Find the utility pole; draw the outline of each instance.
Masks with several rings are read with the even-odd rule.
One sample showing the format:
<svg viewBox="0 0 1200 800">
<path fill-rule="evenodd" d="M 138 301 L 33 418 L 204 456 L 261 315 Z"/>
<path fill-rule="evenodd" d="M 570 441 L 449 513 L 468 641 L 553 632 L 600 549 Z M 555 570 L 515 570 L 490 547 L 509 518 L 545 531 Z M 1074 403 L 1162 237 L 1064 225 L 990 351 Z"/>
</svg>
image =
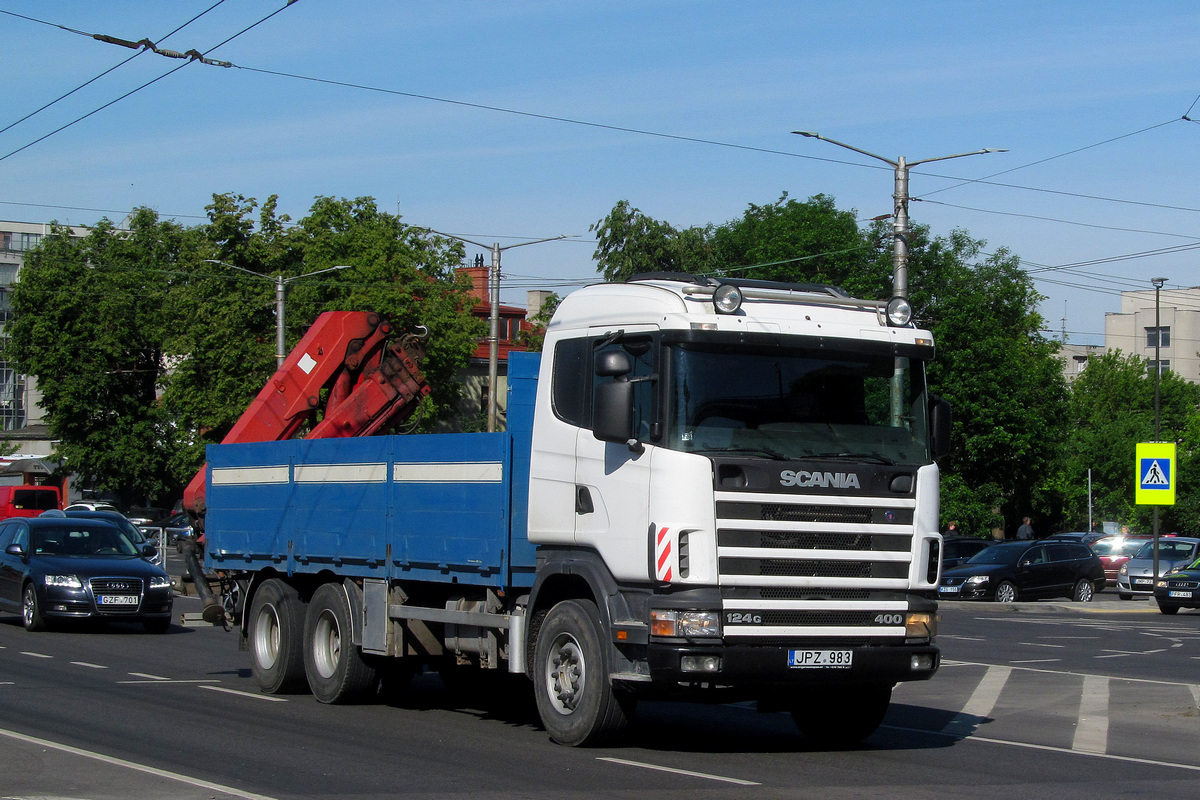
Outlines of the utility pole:
<svg viewBox="0 0 1200 800">
<path fill-rule="evenodd" d="M 502 251 L 517 247 L 565 239 L 566 235 L 518 243 L 501 247 L 498 242 L 488 245 L 459 236 L 429 229 L 432 233 L 486 249 L 491 250 L 491 266 L 489 270 L 488 292 L 490 305 L 488 342 L 489 346 L 488 381 L 487 431 L 494 432 L 496 428 L 497 408 L 496 391 L 498 380 L 498 349 L 500 281 L 500 260 Z"/>
<path fill-rule="evenodd" d="M 1150 279 L 1155 291 L 1155 383 L 1154 406 L 1154 441 L 1159 442 L 1161 438 L 1160 427 L 1160 389 L 1162 368 L 1161 363 L 1161 345 L 1162 335 L 1160 311 L 1160 296 L 1161 290 L 1167 279 L 1159 277 Z M 1159 578 L 1159 562 L 1160 558 L 1159 545 L 1160 530 L 1159 507 L 1156 503 L 1153 508 L 1153 573 L 1155 585 Z"/>
<path fill-rule="evenodd" d="M 285 291 L 288 284 L 296 280 L 333 271 L 351 268 L 351 265 L 340 265 L 296 276 L 285 277 L 280 273 L 273 277 L 241 267 L 212 259 L 204 259 L 205 263 L 216 264 L 246 273 L 260 279 L 275 282 L 276 328 L 276 351 L 277 369 L 282 368 L 286 356 L 285 321 L 286 308 L 285 303 Z"/>
</svg>

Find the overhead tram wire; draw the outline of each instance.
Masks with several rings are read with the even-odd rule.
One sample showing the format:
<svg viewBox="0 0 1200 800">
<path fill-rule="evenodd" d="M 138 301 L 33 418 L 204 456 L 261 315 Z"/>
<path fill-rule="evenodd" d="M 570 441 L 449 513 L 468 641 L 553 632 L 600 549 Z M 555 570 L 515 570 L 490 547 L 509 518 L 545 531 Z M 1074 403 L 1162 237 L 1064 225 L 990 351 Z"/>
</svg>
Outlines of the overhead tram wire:
<svg viewBox="0 0 1200 800">
<path fill-rule="evenodd" d="M 116 64 L 80 85 L 0 129 L 1 134 L 24 122 L 130 62 L 143 54 L 146 50 L 142 49 L 133 55 Z M 59 28 L 63 30 L 96 39 L 94 35 L 79 31 L 60 25 L 7 11 L 0 10 L 0 13 Z M 164 40 L 184 29 L 225 2 L 227 0 L 218 0 L 214 4 L 159 39 Z"/>
<path fill-rule="evenodd" d="M 1102 225 L 1030 214 L 990 210 L 949 203 L 943 201 L 918 198 L 911 198 L 915 201 L 928 203 L 954 209 L 965 210 L 980 213 L 1028 219 L 1116 232 L 1136 233 L 1185 239 L 1200 242 L 1200 236 L 1141 229 Z"/>
<path fill-rule="evenodd" d="M 198 54 L 198 58 L 191 57 L 187 54 L 177 54 L 182 57 L 189 57 L 189 60 L 163 74 L 77 118 L 0 157 L 0 161 L 5 160 L 110 107 L 130 96 L 173 74 L 197 60 L 206 60 L 207 54 L 230 42 L 269 20 L 298 0 L 287 0 L 285 5 L 203 52 Z M 114 44 L 110 37 L 107 41 Z"/>
</svg>

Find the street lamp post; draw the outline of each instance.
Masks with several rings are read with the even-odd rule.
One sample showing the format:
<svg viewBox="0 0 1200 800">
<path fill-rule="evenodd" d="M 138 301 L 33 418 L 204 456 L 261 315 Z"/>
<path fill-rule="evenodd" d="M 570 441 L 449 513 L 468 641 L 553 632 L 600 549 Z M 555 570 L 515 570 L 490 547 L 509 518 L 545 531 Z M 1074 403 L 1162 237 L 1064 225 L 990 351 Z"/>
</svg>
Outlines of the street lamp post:
<svg viewBox="0 0 1200 800">
<path fill-rule="evenodd" d="M 1167 279 L 1159 277 L 1150 279 L 1155 291 L 1155 375 L 1154 420 L 1155 442 L 1160 441 L 1160 389 L 1162 368 L 1161 367 L 1161 344 L 1162 334 L 1160 312 L 1160 292 Z M 1159 538 L 1160 534 L 1159 505 L 1153 505 L 1153 575 L 1156 584 L 1159 577 Z"/>
<path fill-rule="evenodd" d="M 340 265 L 295 276 L 284 277 L 281 273 L 274 276 L 265 275 L 248 269 L 217 260 L 205 259 L 206 263 L 216 264 L 240 271 L 261 279 L 273 282 L 275 286 L 276 324 L 276 349 L 277 369 L 281 368 L 286 357 L 285 324 L 285 291 L 288 284 L 296 280 L 333 271 L 351 268 L 351 265 Z"/>
<path fill-rule="evenodd" d="M 894 233 L 893 248 L 893 297 L 908 298 L 908 247 L 909 225 L 908 212 L 909 198 L 908 189 L 910 168 L 921 164 L 980 154 L 1008 152 L 1004 149 L 986 148 L 969 152 L 923 159 L 909 162 L 902 156 L 894 160 L 824 136 L 810 131 L 792 131 L 797 135 L 822 140 L 891 165 L 895 170 L 893 229 Z"/>
<path fill-rule="evenodd" d="M 490 310 L 489 315 L 489 337 L 487 432 L 494 432 L 496 428 L 497 411 L 496 388 L 498 380 L 498 364 L 500 272 L 500 259 L 502 251 L 523 246 L 565 239 L 566 235 L 518 243 L 501 247 L 498 242 L 489 245 L 459 236 L 429 229 L 433 233 L 492 251 L 488 285 Z"/>
</svg>

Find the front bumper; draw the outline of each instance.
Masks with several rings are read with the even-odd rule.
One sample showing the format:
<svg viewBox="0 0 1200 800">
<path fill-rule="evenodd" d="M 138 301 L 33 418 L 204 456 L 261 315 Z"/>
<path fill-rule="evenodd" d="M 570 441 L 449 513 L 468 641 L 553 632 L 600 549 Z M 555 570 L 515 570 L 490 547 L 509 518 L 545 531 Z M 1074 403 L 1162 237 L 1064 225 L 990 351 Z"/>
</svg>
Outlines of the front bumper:
<svg viewBox="0 0 1200 800">
<path fill-rule="evenodd" d="M 1131 578 L 1128 576 L 1120 576 L 1116 582 L 1116 587 L 1119 594 L 1126 595 L 1137 595 L 1149 597 L 1154 594 L 1154 580 L 1148 576 L 1134 576 Z"/>
<path fill-rule="evenodd" d="M 723 644 L 649 644 L 647 652 L 651 678 L 656 685 L 676 686 L 699 683 L 748 689 L 763 688 L 794 688 L 829 685 L 874 685 L 932 678 L 940 665 L 940 650 L 934 645 L 872 645 L 846 646 L 810 640 L 789 645 Z M 838 653 L 837 661 L 850 663 L 844 666 L 789 666 L 800 659 L 789 656 L 794 651 L 805 653 Z M 711 671 L 690 671 L 683 668 L 685 657 L 694 660 L 719 659 L 719 668 Z"/>
</svg>

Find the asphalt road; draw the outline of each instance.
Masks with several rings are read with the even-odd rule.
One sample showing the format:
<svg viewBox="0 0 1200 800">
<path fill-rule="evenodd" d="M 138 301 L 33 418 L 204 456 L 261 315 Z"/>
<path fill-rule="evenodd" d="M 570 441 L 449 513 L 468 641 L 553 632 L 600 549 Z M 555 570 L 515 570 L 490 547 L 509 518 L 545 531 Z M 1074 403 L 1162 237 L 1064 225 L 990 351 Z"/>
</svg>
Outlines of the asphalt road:
<svg viewBox="0 0 1200 800">
<path fill-rule="evenodd" d="M 215 629 L 174 629 L 166 636 L 145 635 L 138 626 L 28 634 L 13 616 L 0 619 L 0 797 L 140 798 L 479 798 L 741 797 L 784 798 L 1088 798 L 1191 794 L 1200 775 L 1199 687 L 1195 675 L 1200 662 L 1200 611 L 1162 617 L 1146 601 L 1125 603 L 1103 598 L 1096 603 L 944 604 L 940 638 L 945 664 L 934 680 L 897 686 L 886 723 L 864 745 L 846 752 L 821 749 L 799 735 L 785 714 L 759 714 L 749 707 L 641 704 L 637 725 L 621 748 L 571 749 L 552 745 L 538 725 L 526 683 L 501 680 L 486 697 L 451 694 L 435 676 L 423 676 L 400 703 L 325 707 L 308 696 L 267 697 L 256 692 L 234 634 Z M 197 610 L 186 597 L 177 610 Z"/>
</svg>

